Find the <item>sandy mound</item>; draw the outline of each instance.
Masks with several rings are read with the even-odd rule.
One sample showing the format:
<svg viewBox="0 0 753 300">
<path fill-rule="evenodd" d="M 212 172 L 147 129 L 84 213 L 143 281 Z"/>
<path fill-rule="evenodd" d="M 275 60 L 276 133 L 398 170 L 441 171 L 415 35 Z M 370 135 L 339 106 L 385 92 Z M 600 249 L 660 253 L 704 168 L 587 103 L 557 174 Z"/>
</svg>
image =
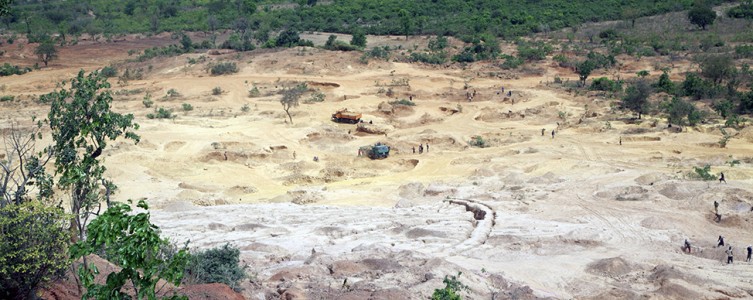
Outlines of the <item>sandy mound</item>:
<svg viewBox="0 0 753 300">
<path fill-rule="evenodd" d="M 685 200 L 694 196 L 698 195 L 697 191 L 689 187 L 688 184 L 674 181 L 669 181 L 671 182 L 662 183 L 659 188 L 658 193 L 668 198 L 675 200 Z"/>
<path fill-rule="evenodd" d="M 736 137 L 746 140 L 748 142 L 753 143 L 753 126 L 748 126 L 739 131 Z"/>
<path fill-rule="evenodd" d="M 594 194 L 597 197 L 607 199 L 612 199 L 620 201 L 640 201 L 648 199 L 648 190 L 642 187 L 638 186 L 626 186 L 622 187 L 614 187 L 604 190 L 599 191 Z"/>
<path fill-rule="evenodd" d="M 613 257 L 615 258 L 610 258 L 599 260 L 595 262 L 588 265 L 587 270 L 589 272 L 601 276 L 606 276 L 610 277 L 619 276 L 632 272 L 632 268 L 630 264 L 621 257 Z"/>
<path fill-rule="evenodd" d="M 668 176 L 661 173 L 648 173 L 650 174 L 645 174 L 635 178 L 635 182 L 642 185 L 652 185 L 668 179 Z"/>
</svg>

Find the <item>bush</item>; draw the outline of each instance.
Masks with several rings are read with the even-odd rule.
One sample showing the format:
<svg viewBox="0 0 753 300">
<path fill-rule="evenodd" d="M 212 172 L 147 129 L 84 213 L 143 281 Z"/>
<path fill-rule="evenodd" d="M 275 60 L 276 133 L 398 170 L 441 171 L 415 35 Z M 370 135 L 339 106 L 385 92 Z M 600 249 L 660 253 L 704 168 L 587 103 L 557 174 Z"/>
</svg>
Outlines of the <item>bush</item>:
<svg viewBox="0 0 753 300">
<path fill-rule="evenodd" d="M 108 78 L 115 77 L 117 76 L 117 68 L 112 66 L 107 66 L 103 68 L 102 68 L 100 72 L 102 75 Z"/>
<path fill-rule="evenodd" d="M 445 287 L 442 289 L 435 289 L 431 299 L 434 300 L 459 300 L 463 299 L 457 294 L 463 290 L 467 290 L 469 287 L 461 283 L 457 278 L 463 273 L 458 273 L 458 276 L 445 276 L 442 283 L 445 283 Z"/>
<path fill-rule="evenodd" d="M 156 108 L 154 113 L 150 113 L 145 116 L 149 119 L 171 119 L 175 117 L 171 110 L 166 109 L 161 107 L 157 108 Z"/>
<path fill-rule="evenodd" d="M 753 58 L 753 45 L 740 45 L 735 47 L 735 54 L 737 58 Z"/>
<path fill-rule="evenodd" d="M 448 40 L 446 37 L 442 36 L 438 36 L 438 37 L 429 40 L 428 44 L 428 48 L 432 51 L 439 51 L 444 49 L 449 45 Z"/>
<path fill-rule="evenodd" d="M 610 28 L 600 32 L 598 35 L 598 37 L 604 40 L 609 41 L 616 40 L 620 38 L 620 36 L 618 32 L 614 29 Z"/>
<path fill-rule="evenodd" d="M 393 101 L 389 102 L 389 104 L 394 105 L 400 105 L 411 106 L 415 106 L 415 103 L 407 99 L 401 99 L 397 101 Z"/>
<path fill-rule="evenodd" d="M 308 99 L 304 100 L 304 103 L 310 103 L 323 102 L 325 99 L 325 94 L 319 91 L 317 91 L 313 93 L 312 94 Z"/>
<path fill-rule="evenodd" d="M 259 97 L 261 95 L 260 91 L 257 86 L 253 86 L 253 88 L 249 90 L 249 97 L 253 98 L 255 97 Z"/>
<path fill-rule="evenodd" d="M 370 50 L 366 52 L 361 56 L 360 61 L 363 63 L 367 63 L 369 58 L 376 58 L 384 60 L 388 60 L 390 55 L 389 51 L 390 51 L 389 47 L 387 46 L 383 46 L 385 47 L 375 47 Z"/>
<path fill-rule="evenodd" d="M 227 49 L 232 49 L 240 51 L 251 51 L 255 49 L 255 47 L 249 38 L 250 37 L 243 37 L 243 38 L 236 33 L 232 33 L 227 40 L 220 45 L 220 48 Z"/>
<path fill-rule="evenodd" d="M 676 88 L 675 84 L 670 78 L 667 72 L 665 71 L 660 76 L 658 82 L 653 86 L 660 92 L 664 92 L 673 95 L 676 93 Z"/>
<path fill-rule="evenodd" d="M 172 88 L 167 91 L 167 96 L 172 98 L 181 96 L 180 95 L 180 94 L 176 89 Z"/>
<path fill-rule="evenodd" d="M 694 73 L 688 73 L 686 77 L 681 86 L 682 90 L 682 95 L 692 97 L 697 100 L 708 98 L 711 98 L 719 92 L 715 88 L 712 82 L 704 79 Z"/>
<path fill-rule="evenodd" d="M 15 98 L 15 96 L 11 95 L 5 95 L 1 97 L 0 98 L 0 102 L 9 102 L 14 100 Z"/>
<path fill-rule="evenodd" d="M 500 66 L 501 68 L 506 69 L 515 69 L 522 65 L 525 61 L 521 58 L 508 55 L 502 55 L 505 60 Z"/>
<path fill-rule="evenodd" d="M 223 91 L 221 87 L 216 87 L 212 89 L 212 95 L 221 95 Z"/>
<path fill-rule="evenodd" d="M 483 148 L 488 147 L 488 146 L 485 140 L 480 136 L 474 136 L 469 143 L 471 146 L 476 147 Z"/>
<path fill-rule="evenodd" d="M 185 50 L 175 44 L 163 47 L 155 47 L 146 49 L 142 54 L 138 56 L 136 60 L 140 62 L 143 62 L 150 59 L 157 57 L 168 57 L 180 55 L 185 53 Z"/>
<path fill-rule="evenodd" d="M 682 125 L 688 125 L 693 126 L 700 122 L 705 118 L 705 114 L 701 111 L 696 108 L 693 104 L 682 99 L 678 97 L 674 97 L 669 103 L 670 104 L 665 105 L 665 110 L 668 115 L 668 120 L 670 123 Z"/>
<path fill-rule="evenodd" d="M 593 79 L 591 86 L 588 88 L 591 90 L 596 90 L 612 92 L 618 92 L 622 90 L 622 81 L 617 81 L 611 80 L 606 77 L 601 77 L 599 78 Z"/>
<path fill-rule="evenodd" d="M 732 18 L 740 18 L 753 19 L 753 3 L 743 3 L 738 6 L 734 7 L 729 10 L 728 9 L 727 15 Z"/>
<path fill-rule="evenodd" d="M 21 75 L 31 71 L 33 69 L 26 67 L 28 68 L 20 68 L 22 67 L 12 65 L 8 63 L 4 63 L 0 68 L 0 76 Z"/>
<path fill-rule="evenodd" d="M 146 211 L 136 214 L 132 213 L 131 202 L 127 203 L 114 203 L 105 211 L 87 225 L 87 239 L 78 242 L 71 247 L 70 254 L 74 261 L 95 253 L 103 253 L 110 261 L 119 266 L 120 270 L 112 270 L 104 284 L 93 279 L 100 272 L 92 266 L 78 265 L 79 284 L 87 290 L 81 299 L 133 299 L 124 291 L 130 288 L 137 291 L 137 299 L 155 299 L 158 292 L 158 282 L 169 283 L 177 287 L 181 283 L 189 257 L 188 251 L 184 248 L 176 251 L 164 251 L 169 242 L 159 237 L 159 228 L 151 223 L 147 204 L 141 199 L 136 206 Z M 163 299 L 181 299 L 173 291 L 173 295 Z"/>
<path fill-rule="evenodd" d="M 553 47 L 549 44 L 542 42 L 529 43 L 527 42 L 522 42 L 518 44 L 518 57 L 524 60 L 529 61 L 533 61 L 542 60 L 553 51 Z"/>
<path fill-rule="evenodd" d="M 188 103 L 183 103 L 182 106 L 183 111 L 187 112 L 188 111 L 192 111 L 194 109 L 192 105 Z"/>
<path fill-rule="evenodd" d="M 142 103 L 146 108 L 151 108 L 154 103 L 154 102 L 151 98 L 150 94 L 148 92 L 144 97 Z"/>
<path fill-rule="evenodd" d="M 439 51 L 441 52 L 426 53 L 412 52 L 409 59 L 413 62 L 419 62 L 431 64 L 442 64 L 446 62 L 447 58 L 445 52 Z"/>
<path fill-rule="evenodd" d="M 250 108 L 248 104 L 244 104 L 241 108 L 241 111 L 245 113 L 249 112 L 250 110 Z"/>
<path fill-rule="evenodd" d="M 716 176 L 715 175 L 710 173 L 710 167 L 708 164 L 703 167 L 704 168 L 694 167 L 694 170 L 696 177 L 704 181 L 707 181 L 716 180 Z"/>
<path fill-rule="evenodd" d="M 367 42 L 367 38 L 365 34 L 362 30 L 358 29 L 353 33 L 351 40 L 349 44 L 360 49 L 362 49 L 366 47 Z"/>
<path fill-rule="evenodd" d="M 245 270 L 248 266 L 241 266 L 239 258 L 240 250 L 236 247 L 225 244 L 224 246 L 194 253 L 190 258 L 186 271 L 186 280 L 191 284 L 214 283 L 223 283 L 238 291 L 240 287 L 238 282 L 242 279 L 246 277 Z"/>
<path fill-rule="evenodd" d="M 213 65 L 210 69 L 210 73 L 213 75 L 220 75 L 236 73 L 238 72 L 238 69 L 236 63 L 232 62 L 220 62 L 220 63 Z"/>
<path fill-rule="evenodd" d="M 37 201 L 30 201 L 18 205 L 10 204 L 0 209 L 0 263 L 0 299 L 33 299 L 37 297 L 36 290 L 43 284 L 62 274 L 69 265 L 66 248 L 69 237 L 67 227 L 69 220 L 62 209 L 45 205 Z"/>
<path fill-rule="evenodd" d="M 608 68 L 615 65 L 616 64 L 616 60 L 614 56 L 612 55 L 605 55 L 595 52 L 590 52 L 587 56 L 588 60 L 594 63 L 595 68 Z"/>
</svg>

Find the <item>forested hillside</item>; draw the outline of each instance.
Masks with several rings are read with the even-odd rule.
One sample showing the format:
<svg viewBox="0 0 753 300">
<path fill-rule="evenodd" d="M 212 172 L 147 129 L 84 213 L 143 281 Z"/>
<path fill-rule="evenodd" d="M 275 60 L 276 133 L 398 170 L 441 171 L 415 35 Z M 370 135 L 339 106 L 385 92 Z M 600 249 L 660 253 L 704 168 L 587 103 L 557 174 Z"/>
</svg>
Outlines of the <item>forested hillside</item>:
<svg viewBox="0 0 753 300">
<path fill-rule="evenodd" d="M 628 19 L 689 8 L 693 0 L 548 0 L 512 0 L 508 1 L 488 0 L 336 0 L 332 1 L 248 0 L 98 0 L 76 1 L 50 0 L 14 0 L 10 14 L 1 18 L 3 28 L 22 33 L 107 34 L 172 31 L 207 31 L 243 28 L 262 36 L 284 29 L 351 33 L 360 30 L 368 34 L 390 34 L 401 35 L 428 34 L 467 37 L 481 33 L 489 33 L 502 38 L 559 29 L 585 22 L 620 19 Z M 709 1 L 717 4 L 722 0 Z"/>
</svg>

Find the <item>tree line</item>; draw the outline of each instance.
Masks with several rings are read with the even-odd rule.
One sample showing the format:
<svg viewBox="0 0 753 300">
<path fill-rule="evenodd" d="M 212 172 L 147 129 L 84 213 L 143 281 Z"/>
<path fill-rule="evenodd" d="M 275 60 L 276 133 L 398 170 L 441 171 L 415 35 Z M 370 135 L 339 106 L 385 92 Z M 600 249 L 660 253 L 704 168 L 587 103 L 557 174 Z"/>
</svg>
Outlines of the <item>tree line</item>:
<svg viewBox="0 0 753 300">
<path fill-rule="evenodd" d="M 98 0 L 70 2 L 66 1 L 14 0 L 9 13 L 0 19 L 7 29 L 32 34 L 40 32 L 75 35 L 84 33 L 109 35 L 127 33 L 172 31 L 211 31 L 246 26 L 250 32 L 261 36 L 286 29 L 343 33 L 353 33 L 360 30 L 367 34 L 386 35 L 415 35 L 419 34 L 457 36 L 469 41 L 474 36 L 485 33 L 504 38 L 571 27 L 586 22 L 635 18 L 691 8 L 693 0 L 604 0 L 600 1 L 578 0 L 567 1 L 563 0 L 540 1 L 518 0 L 505 1 L 483 0 L 470 1 L 460 0 L 357 0 L 322 3 L 314 1 L 252 0 L 216 0 L 204 1 L 174 0 L 137 0 L 115 1 Z M 719 4 L 722 0 L 710 0 L 710 4 Z"/>
</svg>

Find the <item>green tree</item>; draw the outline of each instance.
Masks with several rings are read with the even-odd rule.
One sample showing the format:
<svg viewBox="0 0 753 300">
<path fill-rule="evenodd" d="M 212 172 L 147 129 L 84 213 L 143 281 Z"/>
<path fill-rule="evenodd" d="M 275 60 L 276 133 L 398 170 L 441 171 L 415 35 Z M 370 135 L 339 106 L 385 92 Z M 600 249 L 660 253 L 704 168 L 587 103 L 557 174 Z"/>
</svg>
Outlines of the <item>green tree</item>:
<svg viewBox="0 0 753 300">
<path fill-rule="evenodd" d="M 58 57 L 56 48 L 52 39 L 46 38 L 39 44 L 35 50 L 35 53 L 44 64 L 46 67 L 48 64 L 48 62 Z"/>
<path fill-rule="evenodd" d="M 691 23 L 700 27 L 705 30 L 707 26 L 712 25 L 717 17 L 716 12 L 713 11 L 712 8 L 707 5 L 697 5 L 688 12 L 688 18 Z"/>
<path fill-rule="evenodd" d="M 727 117 L 731 115 L 734 109 L 734 104 L 732 101 L 728 100 L 722 100 L 724 101 L 715 102 L 713 105 L 713 109 L 719 113 L 721 117 L 726 119 Z"/>
<path fill-rule="evenodd" d="M 581 86 L 585 86 L 588 76 L 590 76 L 591 72 L 596 69 L 596 64 L 592 61 L 588 59 L 586 60 L 581 62 L 576 65 L 576 70 L 579 75 L 579 78 Z"/>
<path fill-rule="evenodd" d="M 325 43 L 324 48 L 330 50 L 331 50 L 335 49 L 337 38 L 337 36 L 333 34 L 334 35 L 330 35 Z"/>
<path fill-rule="evenodd" d="M 180 42 L 184 52 L 190 52 L 193 47 L 193 42 L 189 36 L 187 34 L 183 33 L 182 32 Z"/>
<path fill-rule="evenodd" d="M 275 42 L 275 46 L 280 47 L 293 47 L 299 44 L 300 38 L 298 32 L 292 29 L 287 29 L 279 34 Z"/>
<path fill-rule="evenodd" d="M 400 18 L 400 22 L 402 29 L 402 30 L 405 35 L 407 40 L 409 36 L 412 32 L 414 25 L 413 17 L 411 13 L 404 9 L 400 9 L 398 12 L 398 17 Z"/>
<path fill-rule="evenodd" d="M 62 274 L 69 265 L 66 253 L 66 249 L 69 238 L 69 232 L 65 229 L 68 222 L 67 217 L 61 208 L 47 206 L 38 201 L 34 200 L 18 204 L 13 204 L 0 208 L 0 299 L 37 299 L 36 291 L 47 282 Z"/>
<path fill-rule="evenodd" d="M 732 57 L 729 55 L 708 55 L 700 59 L 699 63 L 701 70 L 701 75 L 711 80 L 717 86 L 721 84 L 724 80 L 732 77 L 736 71 Z"/>
<path fill-rule="evenodd" d="M 639 13 L 638 9 L 637 9 L 633 7 L 626 7 L 628 8 L 623 8 L 621 12 L 621 16 L 626 19 L 631 21 L 631 27 L 634 29 L 637 18 L 640 17 L 640 13 Z"/>
<path fill-rule="evenodd" d="M 40 101 L 51 104 L 47 122 L 50 128 L 54 143 L 51 150 L 55 158 L 54 168 L 59 188 L 69 193 L 73 224 L 76 228 L 80 240 L 85 240 L 85 225 L 91 216 L 98 212 L 102 201 L 106 201 L 109 206 L 109 195 L 117 188 L 114 184 L 104 178 L 105 169 L 101 156 L 108 142 L 123 136 L 138 143 L 140 137 L 132 131 L 138 128 L 138 124 L 133 123 L 133 114 L 122 115 L 111 110 L 112 96 L 108 90 L 99 90 L 111 88 L 106 78 L 96 71 L 85 76 L 82 69 L 75 78 L 71 80 L 69 89 L 63 89 L 41 96 Z"/>
<path fill-rule="evenodd" d="M 0 0 L 0 17 L 10 14 L 10 5 L 12 2 L 12 0 Z"/>
<path fill-rule="evenodd" d="M 282 105 L 284 110 L 288 116 L 291 123 L 293 123 L 292 119 L 292 115 L 290 113 L 290 109 L 299 106 L 299 101 L 301 97 L 308 89 L 305 83 L 301 83 L 292 88 L 285 89 L 282 93 L 284 95 L 280 101 Z"/>
<path fill-rule="evenodd" d="M 429 50 L 434 51 L 440 51 L 444 49 L 448 46 L 448 39 L 444 36 L 437 36 L 436 38 L 432 39 L 429 40 L 428 45 Z"/>
<path fill-rule="evenodd" d="M 366 36 L 362 30 L 356 30 L 353 34 L 350 43 L 353 47 L 354 46 L 358 47 L 362 49 L 366 47 L 367 40 Z"/>
<path fill-rule="evenodd" d="M 687 73 L 686 77 L 681 86 L 682 95 L 687 96 L 691 96 L 697 100 L 714 96 L 717 92 L 712 82 L 705 80 L 695 73 Z"/>
<path fill-rule="evenodd" d="M 674 97 L 665 108 L 667 115 L 668 122 L 675 124 L 683 125 L 687 125 L 694 126 L 703 119 L 703 114 L 693 104 L 682 99 L 678 97 Z"/>
<path fill-rule="evenodd" d="M 127 283 L 134 289 L 137 299 L 156 299 L 157 289 L 157 283 L 161 279 L 176 286 L 180 285 L 189 256 L 188 251 L 185 247 L 174 253 L 167 253 L 161 250 L 170 245 L 168 241 L 160 238 L 159 233 L 159 228 L 150 222 L 150 214 L 146 212 L 133 214 L 130 206 L 123 203 L 115 203 L 100 216 L 92 221 L 87 227 L 88 237 L 86 241 L 81 241 L 71 246 L 70 252 L 73 259 L 79 259 L 91 254 L 95 254 L 103 251 L 109 260 L 122 268 L 119 272 L 114 272 L 108 275 L 105 285 L 97 284 L 94 279 L 99 270 L 93 265 L 79 268 L 78 274 L 82 284 L 87 290 L 81 299 L 132 299 L 129 295 L 122 290 Z M 148 211 L 148 205 L 141 199 L 136 206 Z M 163 299 L 188 299 L 174 294 Z"/>
<path fill-rule="evenodd" d="M 655 86 L 658 91 L 664 92 L 669 94 L 673 94 L 676 92 L 676 88 L 675 83 L 671 80 L 667 71 L 664 71 L 660 76 L 657 83 L 656 82 Z"/>
<path fill-rule="evenodd" d="M 650 103 L 648 99 L 651 93 L 651 87 L 646 81 L 641 79 L 637 81 L 626 89 L 626 93 L 622 100 L 622 106 L 638 114 L 638 119 L 641 119 L 642 114 L 644 114 L 648 111 Z"/>
</svg>

